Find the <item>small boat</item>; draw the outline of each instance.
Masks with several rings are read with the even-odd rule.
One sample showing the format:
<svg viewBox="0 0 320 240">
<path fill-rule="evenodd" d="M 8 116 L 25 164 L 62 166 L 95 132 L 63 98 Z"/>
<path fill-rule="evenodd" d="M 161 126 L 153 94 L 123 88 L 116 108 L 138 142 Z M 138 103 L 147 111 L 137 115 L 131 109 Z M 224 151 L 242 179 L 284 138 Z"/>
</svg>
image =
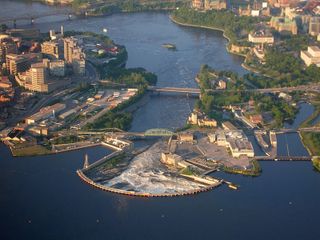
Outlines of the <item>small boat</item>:
<svg viewBox="0 0 320 240">
<path fill-rule="evenodd" d="M 172 50 L 176 50 L 176 46 L 173 44 L 168 43 L 164 43 L 163 45 L 162 43 L 162 47 Z"/>
<path fill-rule="evenodd" d="M 107 31 L 107 28 L 103 28 L 103 32 L 107 33 L 108 29 Z"/>
</svg>

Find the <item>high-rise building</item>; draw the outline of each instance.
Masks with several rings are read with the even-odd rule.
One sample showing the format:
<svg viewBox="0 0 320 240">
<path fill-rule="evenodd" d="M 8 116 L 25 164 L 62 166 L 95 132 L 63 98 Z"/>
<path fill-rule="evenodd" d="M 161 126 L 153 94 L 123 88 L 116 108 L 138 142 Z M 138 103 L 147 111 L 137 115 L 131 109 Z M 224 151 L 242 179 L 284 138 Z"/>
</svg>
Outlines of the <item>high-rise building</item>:
<svg viewBox="0 0 320 240">
<path fill-rule="evenodd" d="M 18 75 L 17 82 L 22 86 L 29 90 L 39 92 L 50 92 L 54 90 L 59 87 L 64 86 L 70 82 L 64 80 L 59 79 L 65 75 L 65 62 L 62 60 L 55 60 L 43 59 L 42 61 L 31 65 L 30 69 L 24 73 Z"/>
<path fill-rule="evenodd" d="M 4 63 L 6 60 L 6 55 L 9 54 L 16 54 L 18 49 L 17 50 L 17 45 L 15 41 L 8 35 L 4 34 L 0 34 L 0 63 Z"/>
<path fill-rule="evenodd" d="M 31 84 L 32 88 L 29 90 L 40 92 L 48 92 L 48 85 L 45 83 L 47 83 L 48 75 L 48 71 L 44 63 L 35 63 L 37 64 L 32 64 L 30 69 L 29 72 L 31 80 Z"/>
<path fill-rule="evenodd" d="M 83 75 L 85 72 L 85 67 L 86 63 L 85 58 L 85 54 L 81 46 L 82 43 L 81 40 L 73 37 L 69 38 L 65 38 L 64 41 L 64 58 L 66 62 L 67 63 L 72 65 L 74 73 L 78 75 Z"/>
<path fill-rule="evenodd" d="M 65 73 L 65 64 L 63 60 L 55 60 L 51 61 L 48 59 L 43 59 L 43 61 L 35 64 L 32 64 L 30 69 L 27 73 L 27 78 L 24 87 L 32 91 L 41 92 L 49 92 L 53 90 L 57 87 L 61 85 L 61 81 L 59 81 L 59 79 L 53 77 L 59 76 L 57 77 L 63 77 Z"/>
<path fill-rule="evenodd" d="M 4 63 L 6 60 L 6 55 L 9 54 L 16 54 L 17 52 L 17 45 L 15 43 L 11 42 L 4 42 L 0 44 L 0 63 Z"/>
<path fill-rule="evenodd" d="M 69 38 L 65 38 L 64 41 L 64 58 L 67 63 L 72 63 L 73 58 L 73 54 L 77 47 L 77 45 L 78 43 L 76 38 L 71 37 Z"/>
<path fill-rule="evenodd" d="M 46 41 L 41 44 L 41 52 L 45 54 L 49 55 L 55 58 L 56 59 L 62 59 L 63 57 L 63 43 L 58 41 Z"/>
<path fill-rule="evenodd" d="M 6 67 L 10 74 L 15 74 L 26 71 L 30 68 L 31 64 L 37 62 L 42 59 L 41 54 L 35 53 L 31 53 L 33 54 L 16 55 L 18 54 L 7 54 L 6 59 Z"/>
</svg>

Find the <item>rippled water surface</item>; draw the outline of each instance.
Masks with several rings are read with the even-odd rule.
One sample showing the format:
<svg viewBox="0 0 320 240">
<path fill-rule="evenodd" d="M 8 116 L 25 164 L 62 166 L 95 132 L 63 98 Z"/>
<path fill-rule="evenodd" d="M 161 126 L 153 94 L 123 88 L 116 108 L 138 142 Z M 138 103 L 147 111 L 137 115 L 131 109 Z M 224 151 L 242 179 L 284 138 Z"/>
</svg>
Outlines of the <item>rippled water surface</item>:
<svg viewBox="0 0 320 240">
<path fill-rule="evenodd" d="M 263 174 L 257 178 L 220 174 L 215 175 L 231 180 L 241 186 L 239 191 L 233 191 L 223 186 L 212 191 L 193 196 L 177 198 L 132 198 L 100 191 L 83 183 L 75 173 L 76 169 L 82 167 L 84 154 L 88 152 L 90 163 L 110 152 L 103 148 L 94 148 L 50 156 L 23 158 L 12 158 L 6 146 L 0 145 L 0 239 L 147 239 L 214 239 L 284 239 L 297 239 L 315 240 L 319 238 L 319 230 L 320 174 L 314 171 L 310 162 L 262 162 Z M 141 66 L 159 75 L 159 86 L 195 86 L 194 78 L 201 64 L 206 63 L 216 68 L 233 70 L 242 73 L 246 72 L 240 66 L 242 59 L 228 54 L 225 50 L 226 41 L 218 32 L 180 27 L 170 22 L 166 13 L 140 13 L 134 14 L 116 15 L 104 18 L 94 18 L 69 22 L 36 23 L 44 32 L 53 26 L 57 29 L 63 23 L 67 30 L 89 30 L 99 32 L 105 27 L 116 42 L 126 45 L 129 53 L 128 67 Z M 147 105 L 136 112 L 132 130 L 138 131 L 159 126 L 177 127 L 183 124 L 193 105 L 194 100 L 184 97 L 161 96 L 152 98 Z M 135 170 L 127 174 L 136 174 L 142 188 L 154 187 L 157 191 L 163 187 L 158 181 L 154 186 L 149 182 L 153 179 L 153 165 L 148 170 L 146 176 L 136 170 L 142 165 L 150 166 L 146 158 L 138 158 L 132 163 Z M 30 10 L 27 5 L 11 3 L 16 15 Z M 160 46 L 166 42 L 171 42 L 177 45 L 178 51 L 172 52 Z M 33 10 L 38 11 L 43 6 L 34 5 Z M 1 16 L 9 10 L 0 8 Z M 154 172 L 161 173 L 161 169 Z M 124 179 L 129 175 L 122 175 Z"/>
</svg>

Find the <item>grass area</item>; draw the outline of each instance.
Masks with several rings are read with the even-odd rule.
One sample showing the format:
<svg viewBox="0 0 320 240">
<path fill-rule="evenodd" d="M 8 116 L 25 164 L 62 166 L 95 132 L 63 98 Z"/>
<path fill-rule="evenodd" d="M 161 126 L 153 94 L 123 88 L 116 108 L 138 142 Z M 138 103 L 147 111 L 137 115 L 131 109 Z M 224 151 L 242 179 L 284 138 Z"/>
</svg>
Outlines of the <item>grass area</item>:
<svg viewBox="0 0 320 240">
<path fill-rule="evenodd" d="M 64 136 L 57 138 L 52 141 L 52 143 L 57 145 L 60 144 L 66 144 L 75 143 L 81 141 L 81 137 L 80 139 L 79 137 L 75 135 L 72 135 L 68 136 Z"/>
<path fill-rule="evenodd" d="M 302 139 L 305 146 L 306 146 L 313 156 L 320 156 L 320 133 L 310 132 L 301 132 Z"/>
<path fill-rule="evenodd" d="M 320 157 L 316 157 L 318 158 L 315 158 L 311 161 L 313 161 L 313 166 L 314 166 L 316 170 L 320 172 Z"/>
<path fill-rule="evenodd" d="M 227 172 L 228 173 L 240 174 L 248 176 L 258 176 L 260 175 L 262 170 L 261 169 L 260 165 L 257 160 L 252 160 L 251 163 L 252 167 L 249 169 L 242 169 L 230 167 L 223 166 L 223 171 Z"/>
<path fill-rule="evenodd" d="M 182 169 L 180 173 L 186 175 L 190 176 L 195 174 L 194 173 L 190 167 L 185 167 L 187 168 Z"/>
<path fill-rule="evenodd" d="M 119 155 L 107 160 L 102 166 L 105 168 L 111 168 L 115 167 L 119 164 L 123 162 L 125 161 L 123 160 L 126 160 L 129 156 L 126 155 L 128 154 L 123 153 Z"/>
<path fill-rule="evenodd" d="M 44 155 L 51 154 L 52 152 L 51 150 L 43 146 L 39 145 L 35 145 L 33 146 L 16 149 L 13 149 L 12 147 L 12 155 L 18 157 L 35 156 L 40 155 Z"/>
</svg>

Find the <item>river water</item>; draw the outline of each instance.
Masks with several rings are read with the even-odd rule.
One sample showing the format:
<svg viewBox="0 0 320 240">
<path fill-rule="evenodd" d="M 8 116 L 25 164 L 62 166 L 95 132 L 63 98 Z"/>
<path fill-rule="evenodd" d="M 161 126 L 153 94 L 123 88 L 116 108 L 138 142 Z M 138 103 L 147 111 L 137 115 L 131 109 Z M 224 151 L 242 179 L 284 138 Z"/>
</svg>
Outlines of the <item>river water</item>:
<svg viewBox="0 0 320 240">
<path fill-rule="evenodd" d="M 82 182 L 74 172 L 82 166 L 84 153 L 89 153 L 89 161 L 94 161 L 107 154 L 108 150 L 99 147 L 56 155 L 26 158 L 13 158 L 6 146 L 0 145 L 0 223 L 2 227 L 0 239 L 201 239 L 318 239 L 318 222 L 320 195 L 319 187 L 320 175 L 313 171 L 311 164 L 307 162 L 262 162 L 263 174 L 257 178 L 221 174 L 216 175 L 237 183 L 241 186 L 239 191 L 231 191 L 225 185 L 209 192 L 187 197 L 159 199 L 134 198 L 116 195 L 94 189 Z M 141 13 L 116 15 L 104 18 L 85 19 L 68 22 L 53 22 L 49 24 L 46 18 L 35 26 L 47 31 L 52 25 L 57 29 L 62 23 L 67 30 L 87 30 L 99 32 L 106 27 L 111 38 L 127 47 L 129 55 L 128 67 L 143 67 L 156 73 L 159 77 L 158 86 L 195 86 L 194 78 L 202 63 L 206 63 L 216 68 L 232 70 L 241 74 L 246 72 L 240 66 L 242 59 L 228 54 L 225 49 L 226 41 L 219 32 L 181 27 L 171 23 L 166 13 Z M 183 97 L 162 96 L 151 98 L 147 104 L 135 113 L 132 131 L 139 131 L 156 127 L 178 127 L 183 125 L 187 116 L 192 109 L 194 100 Z M 23 13 L 32 9 L 36 11 L 44 5 L 22 5 L 10 1 L 11 8 Z M 178 51 L 172 53 L 160 45 L 167 42 L 176 44 Z M 1 17 L 7 11 L 0 8 Z"/>
</svg>

